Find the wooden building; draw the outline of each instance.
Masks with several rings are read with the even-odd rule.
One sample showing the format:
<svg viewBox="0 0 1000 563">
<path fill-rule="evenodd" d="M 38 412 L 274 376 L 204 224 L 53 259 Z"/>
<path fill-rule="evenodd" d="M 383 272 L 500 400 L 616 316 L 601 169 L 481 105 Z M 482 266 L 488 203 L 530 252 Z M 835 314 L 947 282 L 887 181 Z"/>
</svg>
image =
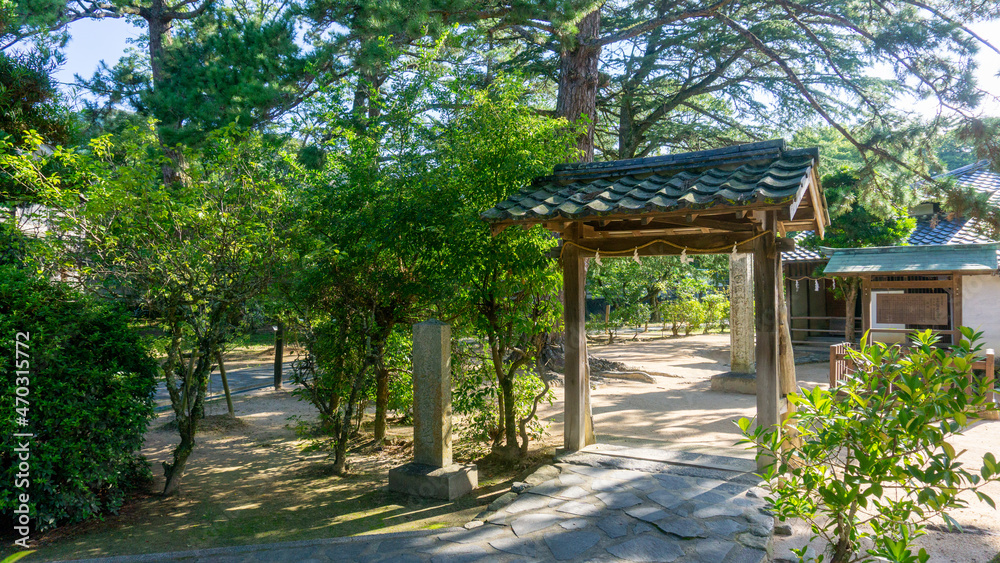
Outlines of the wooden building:
<svg viewBox="0 0 1000 563">
<path fill-rule="evenodd" d="M 1000 315 L 995 314 L 1000 302 L 1000 277 L 993 275 L 998 269 L 995 261 L 991 273 L 981 268 L 976 273 L 960 270 L 959 255 L 934 249 L 975 247 L 992 241 L 974 221 L 944 213 L 938 204 L 929 201 L 909 210 L 917 223 L 904 248 L 919 248 L 923 250 L 896 250 L 878 249 L 862 255 L 876 259 L 891 255 L 894 264 L 886 262 L 880 266 L 900 270 L 899 275 L 879 274 L 864 277 L 874 284 L 869 289 L 876 294 L 867 301 L 860 294 L 856 304 L 855 327 L 859 339 L 866 327 L 882 329 L 877 335 L 879 339 L 888 341 L 902 339 L 903 325 L 910 328 L 928 327 L 951 331 L 957 323 L 983 331 L 988 348 L 1000 349 Z M 844 299 L 834 292 L 836 281 L 833 275 L 817 275 L 826 265 L 832 252 L 804 248 L 800 243 L 796 248 L 783 253 L 785 284 L 793 342 L 803 346 L 815 345 L 818 351 L 844 339 L 846 310 Z M 947 293 L 949 316 L 946 322 L 943 317 L 943 297 L 927 298 L 935 302 L 939 317 L 915 319 L 921 321 L 935 321 L 943 324 L 879 322 L 877 309 L 880 305 L 884 312 L 889 303 L 913 298 L 888 297 L 899 290 L 911 295 L 919 293 Z M 986 160 L 940 175 L 939 179 L 949 179 L 958 186 L 986 194 L 995 205 L 1000 205 L 1000 174 L 991 171 Z M 923 268 L 938 259 L 946 260 L 959 269 L 949 273 L 938 270 L 922 275 L 906 267 L 906 261 Z M 930 281 L 940 287 L 886 287 L 886 281 Z M 811 233 L 801 232 L 794 235 L 799 242 Z M 954 313 L 954 301 L 959 305 L 959 316 Z M 953 285 L 948 281 L 957 279 L 962 283 Z M 873 324 L 863 324 L 867 317 Z"/>
<path fill-rule="evenodd" d="M 862 333 L 870 331 L 871 340 L 886 342 L 903 342 L 911 331 L 929 329 L 941 333 L 945 342 L 957 342 L 960 326 L 997 327 L 995 319 L 1000 309 L 994 300 L 1000 298 L 1000 290 L 991 295 L 980 289 L 995 286 L 1000 289 L 997 276 L 999 243 L 980 244 L 880 247 L 856 249 L 832 249 L 825 270 L 826 275 L 861 278 Z M 985 336 L 991 349 L 999 334 L 991 329 Z"/>
</svg>

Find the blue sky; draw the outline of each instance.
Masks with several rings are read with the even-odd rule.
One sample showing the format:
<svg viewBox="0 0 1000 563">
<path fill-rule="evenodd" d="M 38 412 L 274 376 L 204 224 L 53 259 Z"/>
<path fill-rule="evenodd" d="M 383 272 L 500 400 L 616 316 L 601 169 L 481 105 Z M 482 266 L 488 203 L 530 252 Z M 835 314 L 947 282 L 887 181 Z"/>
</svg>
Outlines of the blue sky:
<svg viewBox="0 0 1000 563">
<path fill-rule="evenodd" d="M 102 58 L 110 65 L 117 61 L 130 45 L 126 41 L 138 37 L 143 30 L 120 19 L 108 19 L 104 20 L 86 20 L 74 23 L 70 28 L 71 38 L 65 50 L 67 62 L 56 74 L 57 80 L 65 84 L 71 83 L 75 73 L 89 78 L 97 68 Z M 979 66 L 978 79 L 982 88 L 996 96 L 1000 96 L 1000 79 L 996 76 L 1000 69 L 1000 54 L 982 48 L 979 55 Z M 986 22 L 973 26 L 973 30 L 981 36 L 989 38 L 997 36 L 995 31 L 1000 22 Z M 1000 102 L 993 100 L 980 108 L 985 115 L 1000 116 Z M 933 115 L 937 106 L 929 100 L 913 104 L 924 115 Z"/>
</svg>

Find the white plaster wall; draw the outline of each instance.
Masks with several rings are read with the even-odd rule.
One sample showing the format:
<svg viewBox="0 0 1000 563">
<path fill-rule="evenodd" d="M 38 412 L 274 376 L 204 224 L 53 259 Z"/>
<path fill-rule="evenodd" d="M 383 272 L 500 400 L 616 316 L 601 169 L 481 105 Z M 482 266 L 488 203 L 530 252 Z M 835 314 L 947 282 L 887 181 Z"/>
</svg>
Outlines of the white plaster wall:
<svg viewBox="0 0 1000 563">
<path fill-rule="evenodd" d="M 1000 354 L 1000 277 L 989 275 L 978 275 L 974 276 L 963 276 L 963 324 L 983 332 L 984 348 L 993 348 L 996 354 Z"/>
</svg>

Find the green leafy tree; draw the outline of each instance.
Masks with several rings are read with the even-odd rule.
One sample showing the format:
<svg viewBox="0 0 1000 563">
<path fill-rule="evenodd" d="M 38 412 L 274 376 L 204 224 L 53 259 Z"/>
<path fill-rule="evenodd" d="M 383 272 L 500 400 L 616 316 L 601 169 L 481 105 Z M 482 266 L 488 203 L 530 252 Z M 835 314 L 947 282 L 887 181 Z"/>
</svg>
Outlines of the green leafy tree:
<svg viewBox="0 0 1000 563">
<path fill-rule="evenodd" d="M 91 142 L 86 151 L 55 150 L 51 156 L 38 155 L 30 148 L 4 162 L 23 182 L 63 194 L 60 223 L 54 230 L 66 234 L 61 241 L 62 260 L 85 288 L 122 301 L 141 304 L 153 312 L 167 339 L 163 370 L 181 438 L 170 463 L 163 464 L 167 479 L 164 493 L 176 492 L 193 447 L 212 364 L 242 314 L 242 305 L 263 291 L 282 247 L 281 229 L 284 175 L 288 170 L 279 154 L 259 136 L 230 129 L 214 133 L 198 153 L 189 152 L 191 183 L 162 185 L 161 167 L 167 158 L 150 126 L 115 139 L 103 138 Z M 86 197 L 85 205 L 71 202 L 74 187 Z M 45 174 L 46 163 L 58 164 L 57 171 Z"/>
<path fill-rule="evenodd" d="M 540 370 L 539 356 L 546 343 L 548 334 L 556 327 L 561 311 L 556 295 L 562 281 L 555 263 L 545 253 L 555 246 L 555 239 L 539 226 L 530 230 L 508 229 L 494 235 L 478 216 L 570 156 L 576 131 L 562 122 L 538 115 L 530 109 L 523 86 L 513 77 L 499 79 L 484 90 L 468 93 L 445 132 L 445 146 L 440 157 L 441 182 L 462 205 L 453 225 L 452 267 L 462 288 L 458 303 L 464 324 L 485 343 L 492 375 L 499 390 L 494 450 L 505 456 L 526 455 L 529 439 L 524 428 L 536 414 L 533 407 L 527 416 L 518 416 L 517 382 L 533 364 Z M 535 404 L 545 395 L 536 395 Z"/>
<path fill-rule="evenodd" d="M 991 452 L 970 467 L 952 445 L 951 438 L 961 433 L 983 409 L 996 409 L 983 398 L 993 389 L 973 375 L 972 364 L 979 356 L 981 335 L 963 326 L 961 342 L 949 350 L 938 347 L 939 338 L 929 330 L 911 335 L 914 347 L 905 352 L 899 347 L 878 343 L 850 352 L 857 369 L 844 385 L 830 390 L 820 387 L 787 396 L 797 410 L 791 432 L 751 426 L 752 422 L 744 418 L 738 422 L 747 442 L 760 448 L 759 452 L 775 460 L 762 473 L 778 519 L 801 518 L 810 525 L 814 538 L 822 538 L 830 549 L 817 560 L 838 563 L 881 560 L 902 563 L 926 562 L 930 557 L 923 548 L 915 553 L 911 546 L 930 520 L 941 517 L 949 527 L 960 527 L 947 513 L 966 506 L 971 495 L 992 506 L 995 502 L 980 489 L 1000 479 L 1000 467 Z M 795 551 L 804 559 L 806 547 Z"/>
<path fill-rule="evenodd" d="M 608 344 L 613 343 L 615 335 L 622 327 L 633 322 L 639 312 L 638 307 L 646 296 L 652 281 L 653 291 L 659 292 L 656 282 L 660 272 L 659 264 L 654 265 L 654 260 L 647 260 L 637 263 L 630 259 L 616 258 L 604 258 L 601 264 L 591 261 L 587 273 L 587 281 L 589 289 L 595 297 L 602 298 L 611 310 L 605 328 L 608 335 Z M 648 316 L 642 320 L 638 324 L 648 321 Z"/>
<path fill-rule="evenodd" d="M 831 225 L 827 228 L 823 241 L 813 234 L 802 242 L 804 246 L 816 248 L 820 245 L 833 248 L 857 248 L 877 246 L 894 246 L 904 243 L 916 225 L 915 220 L 908 217 L 904 210 L 886 215 L 876 215 L 857 199 L 863 188 L 863 181 L 857 172 L 849 169 L 843 169 L 836 173 L 825 176 L 822 182 L 831 213 Z M 860 277 L 839 278 L 837 291 L 846 299 L 846 339 L 852 343 L 855 339 L 855 314 L 857 298 L 861 285 Z"/>
<path fill-rule="evenodd" d="M 393 82 L 386 91 L 371 91 L 366 102 L 380 108 L 360 127 L 350 101 L 351 87 L 330 88 L 311 105 L 328 127 L 317 136 L 326 139 L 313 176 L 296 196 L 299 219 L 296 252 L 299 262 L 290 279 L 289 304 L 305 320 L 312 363 L 304 364 L 305 397 L 320 408 L 325 444 L 333 450 L 335 470 L 346 471 L 346 450 L 353 433 L 350 418 L 362 415 L 361 402 L 373 392 L 376 405 L 375 442 L 384 440 L 394 378 L 404 371 L 397 341 L 399 331 L 430 315 L 431 308 L 451 295 L 455 281 L 449 265 L 453 251 L 446 241 L 461 201 L 429 171 L 437 153 L 428 138 L 432 132 L 423 121 L 428 88 L 437 83 L 433 67 L 421 66 L 419 71 Z"/>
</svg>

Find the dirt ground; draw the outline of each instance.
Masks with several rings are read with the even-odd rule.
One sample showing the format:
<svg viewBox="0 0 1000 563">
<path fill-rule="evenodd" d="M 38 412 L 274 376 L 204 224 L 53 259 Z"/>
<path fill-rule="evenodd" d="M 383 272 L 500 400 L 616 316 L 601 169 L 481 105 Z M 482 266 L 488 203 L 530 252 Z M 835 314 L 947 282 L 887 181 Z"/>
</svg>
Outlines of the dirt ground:
<svg viewBox="0 0 1000 563">
<path fill-rule="evenodd" d="M 450 526 L 469 521 L 484 505 L 508 488 L 510 481 L 530 465 L 544 461 L 562 441 L 563 389 L 555 388 L 556 400 L 540 409 L 540 416 L 549 425 L 547 438 L 535 447 L 536 457 L 522 467 L 481 467 L 479 493 L 451 503 L 417 500 L 385 491 L 388 469 L 409 460 L 408 446 L 393 446 L 378 452 L 363 448 L 351 454 L 352 477 L 336 477 L 324 453 L 301 453 L 304 443 L 294 434 L 295 416 L 310 420 L 315 410 L 284 391 L 262 390 L 238 397 L 235 410 L 246 426 L 228 429 L 219 425 L 203 432 L 189 464 L 181 494 L 168 500 L 151 494 L 104 521 L 62 529 L 46 537 L 39 553 L 28 560 L 92 557 L 295 540 Z M 754 454 L 735 444 L 740 436 L 734 420 L 755 415 L 755 397 L 710 391 L 710 375 L 728 370 L 728 334 L 624 342 L 610 346 L 590 345 L 591 355 L 625 363 L 652 375 L 654 383 L 595 378 L 591 394 L 595 428 L 600 443 L 671 448 L 749 458 Z M 959 534 L 933 530 L 921 540 L 935 563 L 985 563 L 1000 550 L 1000 520 L 994 510 L 973 500 L 970 507 L 953 515 L 975 533 Z M 152 425 L 143 452 L 153 464 L 156 491 L 162 487 L 162 463 L 177 441 L 175 431 L 164 427 L 170 416 L 162 415 Z M 999 422 L 979 422 L 954 443 L 956 449 L 967 449 L 970 457 L 1000 451 Z M 825 385 L 829 374 L 826 364 L 797 365 L 800 386 Z M 804 526 L 796 524 L 794 537 L 778 541 L 776 556 L 805 542 Z M 460 440 L 456 444 L 456 459 L 475 460 L 481 453 Z M 410 441 L 413 429 L 396 425 L 390 432 L 399 444 Z M 211 404 L 208 415 L 224 413 L 224 402 Z M 1000 500 L 1000 485 L 987 492 Z"/>
<path fill-rule="evenodd" d="M 590 344 L 589 351 L 592 355 L 629 364 L 652 374 L 655 384 L 610 381 L 593 389 L 591 396 L 595 430 L 599 442 L 681 449 L 739 457 L 753 458 L 753 453 L 735 444 L 740 435 L 734 421 L 742 417 L 753 417 L 756 409 L 754 396 L 709 391 L 711 374 L 728 371 L 729 335 L 723 334 L 624 343 L 607 346 Z M 939 529 L 932 530 L 917 542 L 929 552 L 931 563 L 986 563 L 1000 552 L 1000 513 L 968 494 L 969 507 L 951 514 L 968 532 L 963 534 Z M 967 462 L 972 467 L 986 452 L 1000 453 L 1000 421 L 979 421 L 952 442 L 957 451 L 966 450 Z M 799 385 L 805 388 L 828 384 L 828 363 L 796 365 Z M 793 523 L 795 534 L 789 539 L 777 538 L 775 556 L 790 556 L 789 548 L 805 546 L 809 531 L 803 523 Z M 554 422 L 552 432 L 561 435 L 561 402 L 545 410 L 545 416 Z M 984 491 L 1000 504 L 1000 484 L 991 484 Z M 562 399 L 560 388 L 556 395 Z"/>
<path fill-rule="evenodd" d="M 305 444 L 293 431 L 298 419 L 313 420 L 316 410 L 285 391 L 262 390 L 234 397 L 236 412 L 243 425 L 221 424 L 225 402 L 210 402 L 196 448 L 189 459 L 180 494 L 166 499 L 154 493 L 163 488 L 162 462 L 168 459 L 177 441 L 176 430 L 167 426 L 173 415 L 161 414 L 151 427 L 142 453 L 151 461 L 155 482 L 150 494 L 127 505 L 119 514 L 106 517 L 104 521 L 62 528 L 44 536 L 38 551 L 26 561 L 72 559 L 347 536 L 370 532 L 387 532 L 455 526 L 468 522 L 498 495 L 509 490 L 511 479 L 524 471 L 522 467 L 480 467 L 480 488 L 476 493 L 452 502 L 422 500 L 386 491 L 387 470 L 410 461 L 412 427 L 393 426 L 389 433 L 396 445 L 377 452 L 363 446 L 350 454 L 350 477 L 335 476 L 326 453 L 301 453 Z M 535 448 L 542 453 L 523 465 L 538 464 L 551 458 L 554 437 Z M 458 448 L 457 458 L 478 453 Z"/>
</svg>

